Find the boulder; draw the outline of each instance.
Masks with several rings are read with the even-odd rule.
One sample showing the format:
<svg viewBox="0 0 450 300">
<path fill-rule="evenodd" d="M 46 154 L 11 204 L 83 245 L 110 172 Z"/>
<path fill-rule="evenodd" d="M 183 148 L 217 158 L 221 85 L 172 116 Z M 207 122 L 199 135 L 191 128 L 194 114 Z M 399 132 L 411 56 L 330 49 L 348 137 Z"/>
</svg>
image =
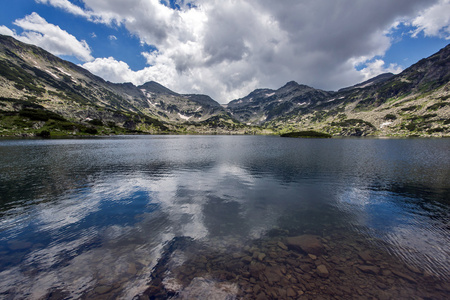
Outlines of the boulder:
<svg viewBox="0 0 450 300">
<path fill-rule="evenodd" d="M 306 234 L 307 235 L 303 235 L 292 237 L 287 237 L 285 243 L 289 248 L 318 256 L 326 253 L 326 250 L 319 236 Z"/>
<path fill-rule="evenodd" d="M 288 250 L 288 248 L 284 243 L 280 242 L 277 243 L 277 244 L 280 248 L 284 250 Z"/>
</svg>

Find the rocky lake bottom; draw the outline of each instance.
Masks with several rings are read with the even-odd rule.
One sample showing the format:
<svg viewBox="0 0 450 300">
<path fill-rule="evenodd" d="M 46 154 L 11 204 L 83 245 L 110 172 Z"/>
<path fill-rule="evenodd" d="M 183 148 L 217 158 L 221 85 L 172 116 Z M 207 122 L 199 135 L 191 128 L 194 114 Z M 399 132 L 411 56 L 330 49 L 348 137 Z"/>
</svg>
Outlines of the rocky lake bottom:
<svg viewBox="0 0 450 300">
<path fill-rule="evenodd" d="M 161 299 L 340 299 L 447 299 L 450 295 L 449 279 L 404 262 L 373 244 L 368 243 L 365 237 L 346 236 L 339 233 L 332 233 L 325 236 L 306 234 L 293 237 L 279 236 L 259 239 L 246 246 L 238 239 L 229 238 L 213 240 L 206 243 L 183 237 L 176 238 L 166 245 L 162 256 L 152 272 L 148 280 L 149 287 L 142 294 L 134 296 L 134 300 Z M 114 299 L 120 297 L 122 289 L 120 284 L 111 285 L 103 283 L 84 295 L 83 299 Z M 62 299 L 65 293 L 54 291 L 47 295 L 48 299 Z"/>
<path fill-rule="evenodd" d="M 262 299 L 448 299 L 450 291 L 447 278 L 441 278 L 426 271 L 407 264 L 362 240 L 336 234 L 324 237 L 306 234 L 295 237 L 284 238 L 268 238 L 255 241 L 252 245 L 241 248 L 237 240 L 234 248 L 226 247 L 221 248 L 219 240 L 208 246 L 183 238 L 175 240 L 166 247 L 163 258 L 156 267 L 151 276 L 150 287 L 138 299 Z M 104 298 L 112 298 L 109 294 Z"/>
</svg>

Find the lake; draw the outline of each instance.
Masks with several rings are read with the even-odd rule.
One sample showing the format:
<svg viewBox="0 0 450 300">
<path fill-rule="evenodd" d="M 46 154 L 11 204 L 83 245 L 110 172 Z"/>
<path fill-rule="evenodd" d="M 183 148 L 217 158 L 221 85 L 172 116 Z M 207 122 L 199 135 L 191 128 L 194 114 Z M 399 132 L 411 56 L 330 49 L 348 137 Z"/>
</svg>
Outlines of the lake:
<svg viewBox="0 0 450 300">
<path fill-rule="evenodd" d="M 445 299 L 450 297 L 450 139 L 294 139 L 271 136 L 120 136 L 104 138 L 33 140 L 0 140 L 0 299 L 91 299 L 206 298 L 213 299 L 338 298 L 424 298 Z"/>
</svg>

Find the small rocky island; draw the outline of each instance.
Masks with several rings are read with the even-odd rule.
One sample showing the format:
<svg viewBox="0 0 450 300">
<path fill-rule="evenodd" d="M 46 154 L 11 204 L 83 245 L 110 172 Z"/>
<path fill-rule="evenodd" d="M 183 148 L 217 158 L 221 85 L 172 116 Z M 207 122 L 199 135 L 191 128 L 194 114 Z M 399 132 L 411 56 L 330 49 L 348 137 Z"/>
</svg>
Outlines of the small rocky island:
<svg viewBox="0 0 450 300">
<path fill-rule="evenodd" d="M 315 131 L 309 130 L 311 131 L 288 132 L 290 133 L 281 134 L 280 136 L 282 137 L 301 138 L 329 138 L 333 137 L 329 134 Z"/>
</svg>

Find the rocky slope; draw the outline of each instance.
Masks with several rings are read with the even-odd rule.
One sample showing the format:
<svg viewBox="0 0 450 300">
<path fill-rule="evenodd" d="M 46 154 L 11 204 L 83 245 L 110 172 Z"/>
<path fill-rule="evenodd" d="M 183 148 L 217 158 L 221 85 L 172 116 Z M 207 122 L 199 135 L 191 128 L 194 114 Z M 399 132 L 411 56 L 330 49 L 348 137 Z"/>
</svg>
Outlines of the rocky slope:
<svg viewBox="0 0 450 300">
<path fill-rule="evenodd" d="M 235 118 L 243 122 L 250 124 L 263 124 L 280 116 L 288 114 L 299 108 L 313 105 L 330 98 L 331 93 L 315 89 L 305 85 L 300 85 L 292 80 L 278 90 L 264 89 L 259 89 L 254 91 L 247 96 L 243 98 L 231 101 L 227 107 Z"/>
<path fill-rule="evenodd" d="M 397 75 L 383 74 L 365 82 L 335 92 L 320 90 L 291 81 L 279 89 L 257 89 L 244 98 L 231 101 L 225 108 L 206 95 L 187 95 L 179 94 L 155 82 L 149 82 L 137 87 L 130 83 L 116 84 L 108 82 L 80 67 L 57 57 L 38 47 L 22 43 L 10 37 L 0 35 L 0 135 L 48 135 L 87 134 L 158 133 L 166 132 L 175 133 L 282 133 L 293 131 L 315 130 L 335 135 L 350 136 L 450 136 L 450 45 L 428 58 L 424 59 Z"/>
<path fill-rule="evenodd" d="M 408 136 L 412 135 L 427 136 L 450 136 L 450 45 L 430 57 L 422 60 L 397 75 L 384 74 L 352 87 L 342 89 L 337 92 L 326 92 L 291 82 L 277 91 L 263 89 L 254 91 L 246 97 L 232 101 L 228 107 L 234 117 L 244 122 L 262 125 L 280 132 L 307 130 L 316 130 L 326 132 L 333 135 L 354 136 Z"/>
<path fill-rule="evenodd" d="M 0 35 L 0 107 L 2 119 L 0 123 L 0 135 L 5 135 L 23 132 L 26 127 L 29 133 L 36 133 L 40 130 L 59 131 L 63 134 L 71 133 L 90 133 L 86 128 L 92 128 L 104 133 L 145 132 L 149 133 L 167 131 L 172 131 L 174 125 L 188 121 L 202 122 L 214 116 L 226 114 L 225 110 L 216 101 L 205 95 L 180 95 L 152 81 L 138 87 L 130 83 L 118 84 L 107 82 L 76 65 L 58 58 L 38 47 L 22 43 L 10 37 Z M 50 113 L 58 115 L 57 119 L 35 116 Z M 53 126 L 47 126 L 49 120 L 53 121 Z M 34 112 L 34 117 L 24 117 L 25 113 L 31 116 Z"/>
</svg>

